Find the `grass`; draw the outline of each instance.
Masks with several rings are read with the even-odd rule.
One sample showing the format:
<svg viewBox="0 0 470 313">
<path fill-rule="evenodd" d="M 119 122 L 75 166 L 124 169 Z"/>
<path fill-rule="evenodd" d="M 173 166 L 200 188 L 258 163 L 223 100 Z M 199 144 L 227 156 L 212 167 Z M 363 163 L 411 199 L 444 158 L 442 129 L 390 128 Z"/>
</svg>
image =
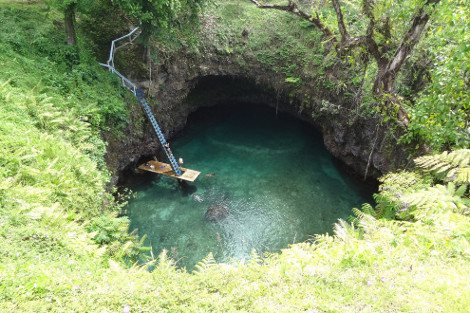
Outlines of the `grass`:
<svg viewBox="0 0 470 313">
<path fill-rule="evenodd" d="M 203 51 L 210 51 L 214 46 L 218 54 L 235 56 L 239 55 L 252 57 L 261 63 L 268 69 L 281 74 L 286 78 L 301 78 L 307 81 L 317 76 L 329 65 L 325 63 L 324 48 L 321 42 L 321 34 L 307 22 L 299 21 L 296 17 L 274 10 L 263 10 L 262 14 L 253 4 L 241 1 L 225 1 L 207 7 L 204 11 L 204 31 L 202 35 L 204 39 L 201 43 L 199 49 Z M 296 28 L 296 32 L 291 32 L 292 28 Z"/>
<path fill-rule="evenodd" d="M 128 225 L 125 218 L 117 219 L 113 214 L 118 208 L 104 186 L 109 178 L 104 167 L 103 157 L 105 144 L 100 137 L 100 132 L 110 128 L 115 121 L 126 120 L 122 91 L 115 81 L 91 62 L 92 57 L 79 50 L 80 63 L 71 65 L 61 56 L 51 57 L 51 51 L 64 51 L 62 36 L 52 22 L 61 16 L 39 4 L 24 6 L 0 3 L 0 67 L 0 245 L 0 312 L 122 312 L 128 309 L 135 312 L 468 312 L 470 295 L 467 277 L 470 267 L 470 216 L 453 211 L 451 206 L 441 207 L 417 206 L 413 212 L 414 221 L 395 221 L 363 215 L 356 226 L 340 221 L 336 227 L 334 236 L 319 236 L 313 242 L 294 245 L 278 254 L 260 256 L 253 252 L 252 259 L 217 265 L 209 254 L 192 273 L 177 267 L 164 251 L 143 267 L 129 261 L 140 247 L 135 239 L 126 233 Z M 41 52 L 36 45 L 37 41 L 42 42 L 48 52 Z M 432 180 L 423 179 L 422 188 L 432 184 Z M 148 266 L 155 267 L 152 272 L 147 271 Z"/>
</svg>

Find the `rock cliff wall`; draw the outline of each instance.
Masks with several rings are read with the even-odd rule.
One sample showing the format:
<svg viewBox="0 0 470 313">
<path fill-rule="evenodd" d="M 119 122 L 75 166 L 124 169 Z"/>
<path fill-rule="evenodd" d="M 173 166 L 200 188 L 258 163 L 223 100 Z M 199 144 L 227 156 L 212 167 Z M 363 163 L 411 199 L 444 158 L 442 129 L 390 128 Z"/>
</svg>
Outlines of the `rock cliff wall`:
<svg viewBox="0 0 470 313">
<path fill-rule="evenodd" d="M 336 88 L 335 84 L 345 80 L 345 70 L 337 66 L 332 66 L 321 77 L 315 74 L 315 69 L 308 73 L 299 74 L 301 83 L 289 79 L 274 67 L 261 62 L 255 52 L 240 54 L 233 51 L 222 50 L 210 44 L 211 38 L 204 39 L 208 44 L 202 52 L 196 53 L 181 49 L 177 52 L 162 54 L 158 65 L 154 64 L 144 72 L 131 72 L 125 73 L 145 91 L 156 117 L 169 140 L 184 128 L 188 115 L 202 106 L 219 105 L 227 103 L 263 103 L 289 113 L 314 125 L 323 135 L 325 147 L 349 169 L 359 176 L 375 177 L 404 165 L 407 155 L 397 143 L 396 137 L 386 124 L 378 126 L 379 122 L 376 118 L 367 118 L 358 113 L 358 105 L 345 88 Z M 150 125 L 137 102 L 131 100 L 130 124 L 124 135 L 118 139 L 109 137 L 107 161 L 114 174 L 112 184 L 116 183 L 120 174 L 133 167 L 141 160 L 155 155 L 159 156 L 159 147 Z M 249 35 L 242 33 L 232 41 L 232 45 L 246 46 Z M 134 55 L 142 55 L 142 51 L 134 51 Z"/>
</svg>

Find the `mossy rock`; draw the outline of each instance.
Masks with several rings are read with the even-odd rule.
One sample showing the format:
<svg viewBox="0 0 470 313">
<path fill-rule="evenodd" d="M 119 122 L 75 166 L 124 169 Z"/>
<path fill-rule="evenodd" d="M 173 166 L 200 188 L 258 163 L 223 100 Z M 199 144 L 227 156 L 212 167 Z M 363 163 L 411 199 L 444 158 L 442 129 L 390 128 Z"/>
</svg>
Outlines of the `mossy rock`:
<svg viewBox="0 0 470 313">
<path fill-rule="evenodd" d="M 218 222 L 223 220 L 230 214 L 229 210 L 220 204 L 214 204 L 210 206 L 209 207 L 205 214 L 205 219 L 211 222 Z"/>
</svg>

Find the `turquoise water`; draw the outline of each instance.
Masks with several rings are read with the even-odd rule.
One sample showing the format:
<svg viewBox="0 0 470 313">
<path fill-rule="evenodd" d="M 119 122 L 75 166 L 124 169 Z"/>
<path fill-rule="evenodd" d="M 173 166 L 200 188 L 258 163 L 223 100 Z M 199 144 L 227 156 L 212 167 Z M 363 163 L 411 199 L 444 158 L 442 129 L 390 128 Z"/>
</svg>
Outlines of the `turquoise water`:
<svg viewBox="0 0 470 313">
<path fill-rule="evenodd" d="M 227 262 L 231 259 L 249 258 L 251 250 L 276 252 L 292 243 L 308 240 L 315 234 L 331 232 L 334 223 L 339 218 L 346 219 L 351 213 L 351 208 L 370 201 L 371 190 L 341 172 L 336 166 L 323 144 L 321 136 L 309 125 L 286 115 L 276 116 L 274 110 L 266 107 L 250 106 L 237 106 L 237 109 L 224 107 L 202 109 L 189 117 L 187 126 L 182 134 L 170 143 L 175 156 L 184 158 L 184 166 L 202 172 L 197 180 L 185 187 L 179 186 L 177 180 L 153 174 L 141 175 L 134 178 L 131 187 L 137 193 L 137 197 L 129 202 L 128 211 L 132 229 L 138 228 L 140 235 L 147 234 L 147 244 L 152 246 L 155 256 L 165 247 L 180 266 L 190 270 L 211 251 L 218 262 Z M 214 204 L 221 204 L 230 211 L 230 216 L 219 222 L 213 223 L 203 219 L 207 208 Z M 204 200 L 200 203 L 194 199 L 194 193 Z M 215 175 L 206 178 L 211 172 Z"/>
</svg>

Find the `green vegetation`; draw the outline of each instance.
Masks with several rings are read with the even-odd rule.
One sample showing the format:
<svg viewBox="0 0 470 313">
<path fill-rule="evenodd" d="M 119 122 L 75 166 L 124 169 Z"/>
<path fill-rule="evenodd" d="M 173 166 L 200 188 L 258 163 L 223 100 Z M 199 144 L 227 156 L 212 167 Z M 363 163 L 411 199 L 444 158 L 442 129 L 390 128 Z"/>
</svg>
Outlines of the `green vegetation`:
<svg viewBox="0 0 470 313">
<path fill-rule="evenodd" d="M 310 242 L 295 245 L 279 254 L 259 255 L 253 252 L 252 259 L 217 265 L 209 254 L 192 273 L 177 268 L 164 251 L 144 266 L 132 265 L 142 247 L 137 239 L 128 233 L 127 218 L 115 216 L 120 206 L 105 188 L 109 177 L 103 159 L 105 145 L 100 136 L 101 131 L 113 131 L 118 137 L 120 128 L 125 126 L 128 114 L 123 99 L 126 93 L 115 79 L 96 65 L 92 54 L 83 43 L 86 35 L 79 32 L 77 47 L 67 47 L 61 22 L 63 15 L 39 3 L 34 5 L 26 1 L 3 1 L 0 5 L 0 188 L 0 311 L 5 312 L 246 312 L 468 312 L 470 301 L 467 274 L 470 270 L 469 165 L 470 150 L 460 150 L 416 159 L 417 171 L 391 174 L 382 179 L 382 187 L 376 197 L 377 205 L 354 210 L 356 217 L 351 223 L 339 220 L 333 236 L 319 236 Z M 275 66 L 282 63 L 282 44 L 271 57 L 267 46 L 261 59 Z M 321 53 L 310 56 L 300 50 L 295 55 L 315 62 Z M 217 44 L 227 43 L 223 53 L 234 53 L 228 39 L 218 39 Z M 296 71 L 288 72 L 291 83 L 298 83 Z M 250 31 L 261 26 L 252 21 Z M 432 71 L 435 80 L 442 75 Z M 445 62 L 432 70 L 447 66 Z M 427 94 L 432 97 L 432 84 Z"/>
<path fill-rule="evenodd" d="M 223 3 L 218 3 L 206 6 L 204 13 L 206 26 L 202 35 L 204 39 L 198 47 L 203 55 L 215 47 L 218 54 L 225 55 L 252 57 L 271 70 L 283 75 L 287 79 L 296 81 L 298 87 L 302 86 L 301 79 L 307 80 L 319 76 L 326 79 L 319 69 L 331 65 L 324 61 L 324 49 L 321 43 L 321 34 L 306 22 L 300 22 L 294 17 L 273 11 L 267 11 L 261 14 L 257 8 L 242 1 L 228 1 Z M 296 28 L 297 32 L 292 32 L 292 28 Z"/>
<path fill-rule="evenodd" d="M 468 8 L 470 4 L 469 0 L 455 1 L 449 1 L 441 2 L 424 40 L 420 44 L 419 49 L 423 52 L 416 55 L 414 62 L 421 64 L 428 64 L 429 70 L 427 83 L 417 96 L 411 98 L 408 105 L 411 122 L 408 129 L 408 133 L 402 138 L 402 142 L 410 142 L 412 139 L 427 143 L 433 150 L 448 149 L 454 147 L 465 148 L 470 146 L 470 30 L 470 12 Z M 415 71 L 408 75 L 418 81 L 421 77 Z M 425 51 L 428 55 L 426 59 L 416 60 L 421 57 Z"/>
<path fill-rule="evenodd" d="M 247 0 L 225 2 L 212 11 L 206 10 L 217 20 L 214 34 L 208 37 L 222 52 L 232 48 L 241 54 L 254 54 L 259 62 L 285 75 L 287 82 L 296 82 L 292 87 L 299 88 L 306 83 L 312 89 L 319 83 L 324 91 L 342 95 L 344 100 L 342 106 L 364 116 L 380 113 L 385 121 L 399 126 L 405 131 L 399 142 L 411 145 L 425 145 L 436 151 L 444 149 L 469 147 L 470 139 L 469 102 L 470 76 L 469 15 L 469 0 L 434 0 L 424 1 L 406 0 L 398 6 L 391 2 L 362 0 L 343 2 L 337 0 L 321 1 L 268 0 L 264 1 Z M 362 108 L 357 110 L 352 105 Z"/>
<path fill-rule="evenodd" d="M 194 27 L 198 23 L 197 16 L 204 1 L 187 0 L 171 0 L 167 1 L 159 0 L 116 0 L 117 4 L 127 13 L 135 18 L 137 22 L 141 22 L 147 39 L 149 35 L 160 36 L 173 36 L 169 33 L 174 33 L 183 29 Z"/>
</svg>

